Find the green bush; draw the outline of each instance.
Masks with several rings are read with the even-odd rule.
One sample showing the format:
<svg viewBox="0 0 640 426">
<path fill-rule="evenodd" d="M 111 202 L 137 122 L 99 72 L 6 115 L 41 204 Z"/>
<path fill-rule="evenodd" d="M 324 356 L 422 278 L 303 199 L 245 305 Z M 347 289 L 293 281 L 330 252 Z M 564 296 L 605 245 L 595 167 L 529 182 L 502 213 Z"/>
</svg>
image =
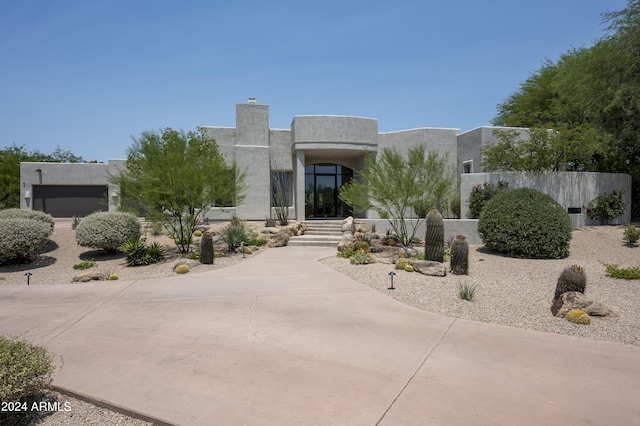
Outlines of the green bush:
<svg viewBox="0 0 640 426">
<path fill-rule="evenodd" d="M 73 269 L 78 270 L 85 270 L 90 268 L 94 266 L 96 266 L 96 261 L 95 263 L 94 259 L 90 259 L 73 265 Z"/>
<path fill-rule="evenodd" d="M 587 216 L 593 220 L 598 220 L 605 225 L 610 220 L 622 215 L 625 210 L 625 204 L 623 200 L 624 190 L 615 190 L 610 194 L 604 194 L 595 198 L 596 199 L 590 201 L 587 207 Z"/>
<path fill-rule="evenodd" d="M 76 242 L 81 246 L 102 249 L 108 252 L 117 252 L 120 247 L 127 241 L 133 238 L 140 236 L 140 223 L 137 217 L 131 213 L 117 212 L 98 212 L 88 215 L 76 226 L 75 233 Z"/>
<path fill-rule="evenodd" d="M 479 218 L 483 208 L 488 201 L 501 192 L 508 189 L 508 183 L 500 180 L 497 185 L 487 182 L 483 183 L 482 185 L 478 184 L 473 187 L 468 200 L 469 209 L 468 214 L 471 218 Z"/>
<path fill-rule="evenodd" d="M 50 228 L 49 235 L 53 232 L 54 226 L 54 220 L 52 216 L 48 214 L 41 211 L 33 210 L 11 209 L 6 209 L 4 210 L 0 210 L 0 220 L 9 219 L 28 219 L 37 220 L 42 222 L 48 224 Z"/>
<path fill-rule="evenodd" d="M 465 281 L 458 283 L 458 293 L 459 297 L 463 300 L 471 301 L 474 299 L 478 286 L 477 284 L 470 284 Z"/>
<path fill-rule="evenodd" d="M 256 246 L 260 247 L 266 245 L 268 241 L 267 240 L 266 238 L 251 238 L 245 241 L 245 243 L 246 245 L 251 246 Z"/>
<path fill-rule="evenodd" d="M 9 402 L 15 402 L 38 393 L 50 384 L 54 368 L 52 364 L 52 358 L 44 347 L 35 346 L 25 341 L 0 335 L 0 401 Z"/>
<path fill-rule="evenodd" d="M 127 266 L 131 267 L 148 265 L 160 262 L 164 257 L 163 248 L 156 242 L 155 242 L 149 246 L 137 236 L 126 241 L 121 247 L 121 249 L 126 255 Z"/>
<path fill-rule="evenodd" d="M 42 253 L 50 235 L 52 230 L 49 224 L 39 220 L 19 218 L 0 219 L 0 264 L 17 263 L 15 264 L 29 263 L 35 260 L 38 255 Z"/>
<path fill-rule="evenodd" d="M 501 192 L 490 200 L 483 209 L 478 222 L 478 232 L 487 248 L 513 257 L 524 258 L 538 258 L 549 259 L 566 257 L 569 253 L 569 245 L 572 235 L 572 224 L 568 213 L 554 200 L 550 196 L 529 188 L 519 188 Z"/>
<path fill-rule="evenodd" d="M 614 278 L 630 280 L 640 279 L 640 267 L 619 268 L 617 264 L 609 264 L 603 263 L 605 267 L 606 274 Z"/>
<path fill-rule="evenodd" d="M 342 251 L 337 252 L 337 256 L 345 258 L 351 258 L 356 252 L 353 248 L 347 247 L 349 248 L 346 248 Z"/>
<path fill-rule="evenodd" d="M 634 225 L 629 224 L 625 228 L 623 235 L 623 239 L 627 242 L 627 245 L 632 246 L 640 239 L 640 229 L 636 228 Z"/>
<path fill-rule="evenodd" d="M 353 256 L 351 256 L 350 261 L 351 264 L 360 265 L 374 263 L 375 261 L 371 255 L 367 253 L 362 250 L 357 250 Z"/>
</svg>

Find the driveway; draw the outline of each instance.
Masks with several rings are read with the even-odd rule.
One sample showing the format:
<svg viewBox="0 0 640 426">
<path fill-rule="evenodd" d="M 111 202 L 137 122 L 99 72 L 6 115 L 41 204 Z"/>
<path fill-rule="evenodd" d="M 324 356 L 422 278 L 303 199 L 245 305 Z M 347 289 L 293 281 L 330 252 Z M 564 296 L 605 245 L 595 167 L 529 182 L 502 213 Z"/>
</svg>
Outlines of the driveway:
<svg viewBox="0 0 640 426">
<path fill-rule="evenodd" d="M 20 334 L 37 344 L 45 344 L 56 357 L 60 369 L 53 382 L 57 386 L 174 424 L 189 425 L 378 425 L 441 425 L 640 424 L 640 348 L 636 347 L 449 318 L 405 306 L 320 264 L 317 260 L 334 254 L 334 249 L 287 247 L 274 249 L 230 267 L 204 273 L 141 281 L 100 282 L 49 286 L 0 286 L 0 333 Z"/>
</svg>

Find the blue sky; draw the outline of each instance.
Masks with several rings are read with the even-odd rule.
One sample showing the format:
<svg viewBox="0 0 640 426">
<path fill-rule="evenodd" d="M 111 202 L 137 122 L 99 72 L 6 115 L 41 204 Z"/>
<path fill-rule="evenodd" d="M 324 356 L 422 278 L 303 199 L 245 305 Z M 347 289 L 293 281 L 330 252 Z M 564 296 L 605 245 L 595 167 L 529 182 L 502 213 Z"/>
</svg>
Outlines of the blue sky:
<svg viewBox="0 0 640 426">
<path fill-rule="evenodd" d="M 381 132 L 423 127 L 459 128 L 463 131 L 490 124 L 499 103 L 547 59 L 555 60 L 571 47 L 589 47 L 604 33 L 601 13 L 624 9 L 627 0 L 557 0 L 480 2 L 476 0 L 427 1 L 255 1 L 229 2 L 211 1 L 113 0 L 109 1 L 61 0 L 0 1 L 0 148 L 14 144 L 48 153 L 58 146 L 90 160 L 124 159 L 132 138 L 147 130 L 167 127 L 190 130 L 202 125 L 235 127 L 235 105 L 253 97 L 269 106 L 271 128 L 289 128 L 293 116 L 315 114 L 348 115 L 376 118 Z"/>
</svg>

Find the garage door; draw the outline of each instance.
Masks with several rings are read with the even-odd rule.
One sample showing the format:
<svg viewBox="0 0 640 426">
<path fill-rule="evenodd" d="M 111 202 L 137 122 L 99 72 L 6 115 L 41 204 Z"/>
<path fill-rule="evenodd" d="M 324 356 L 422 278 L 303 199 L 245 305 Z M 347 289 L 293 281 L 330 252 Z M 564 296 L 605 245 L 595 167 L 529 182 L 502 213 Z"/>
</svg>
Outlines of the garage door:
<svg viewBox="0 0 640 426">
<path fill-rule="evenodd" d="M 85 216 L 96 211 L 108 211 L 107 186 L 91 186 L 43 185 L 33 185 L 33 209 L 43 211 L 55 217 L 62 217 Z"/>
</svg>

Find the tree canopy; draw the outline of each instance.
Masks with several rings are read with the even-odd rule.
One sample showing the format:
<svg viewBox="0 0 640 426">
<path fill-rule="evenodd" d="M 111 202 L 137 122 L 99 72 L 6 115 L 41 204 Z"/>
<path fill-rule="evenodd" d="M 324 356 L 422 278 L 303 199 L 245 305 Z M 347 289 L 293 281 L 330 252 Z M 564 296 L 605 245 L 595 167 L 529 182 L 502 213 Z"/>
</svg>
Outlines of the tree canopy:
<svg viewBox="0 0 640 426">
<path fill-rule="evenodd" d="M 171 234 L 182 253 L 187 253 L 190 249 L 192 235 L 197 225 L 211 206 L 235 206 L 243 201 L 245 192 L 244 174 L 239 171 L 235 164 L 228 164 L 214 139 L 208 137 L 204 129 L 190 132 L 178 131 L 168 128 L 160 131 L 144 131 L 139 138 L 133 138 L 134 143 L 127 151 L 126 169 L 111 177 L 111 182 L 119 185 L 123 201 L 129 200 L 146 211 L 148 216 L 161 222 Z"/>
<path fill-rule="evenodd" d="M 497 106 L 497 114 L 493 121 L 495 125 L 557 130 L 566 139 L 564 143 L 573 154 L 565 159 L 571 171 L 571 161 L 575 160 L 586 170 L 629 173 L 633 179 L 633 213 L 636 218 L 640 213 L 640 0 L 629 0 L 626 7 L 622 10 L 603 14 L 603 22 L 606 26 L 606 32 L 593 46 L 567 50 L 558 61 L 545 61 L 540 69 L 535 72 L 513 93 L 503 102 Z M 584 149 L 585 145 L 594 149 Z"/>
<path fill-rule="evenodd" d="M 357 212 L 363 212 L 368 209 L 376 210 L 381 218 L 388 220 L 396 234 L 406 246 L 415 236 L 416 229 L 431 208 L 444 209 L 448 207 L 456 191 L 455 171 L 450 167 L 447 154 L 441 156 L 435 151 L 427 151 L 425 145 L 420 145 L 409 150 L 405 158 L 394 148 L 383 148 L 376 156 L 370 155 L 363 170 L 357 174 L 356 179 L 340 188 L 339 197 Z M 417 216 L 410 230 L 404 219 L 413 212 Z"/>
</svg>

